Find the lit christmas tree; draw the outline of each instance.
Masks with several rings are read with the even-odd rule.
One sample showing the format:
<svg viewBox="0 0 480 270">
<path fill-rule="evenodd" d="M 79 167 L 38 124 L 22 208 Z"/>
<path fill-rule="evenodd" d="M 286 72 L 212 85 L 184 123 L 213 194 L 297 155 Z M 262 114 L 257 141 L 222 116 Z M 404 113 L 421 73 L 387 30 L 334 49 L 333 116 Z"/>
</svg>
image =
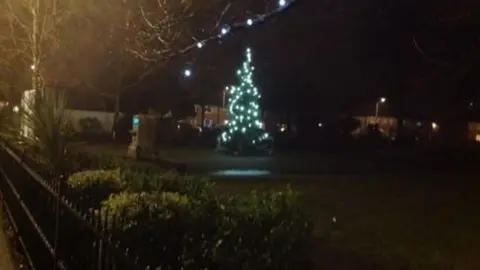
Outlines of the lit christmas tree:
<svg viewBox="0 0 480 270">
<path fill-rule="evenodd" d="M 236 86 L 232 86 L 228 88 L 229 100 L 229 119 L 225 130 L 221 135 L 220 139 L 222 144 L 226 149 L 235 153 L 250 153 L 261 150 L 269 150 L 271 140 L 268 135 L 264 130 L 264 126 L 261 117 L 259 102 L 261 96 L 257 88 L 253 82 L 253 72 L 254 68 L 252 64 L 251 50 L 247 47 L 246 52 L 246 60 L 237 72 L 240 84 Z"/>
</svg>

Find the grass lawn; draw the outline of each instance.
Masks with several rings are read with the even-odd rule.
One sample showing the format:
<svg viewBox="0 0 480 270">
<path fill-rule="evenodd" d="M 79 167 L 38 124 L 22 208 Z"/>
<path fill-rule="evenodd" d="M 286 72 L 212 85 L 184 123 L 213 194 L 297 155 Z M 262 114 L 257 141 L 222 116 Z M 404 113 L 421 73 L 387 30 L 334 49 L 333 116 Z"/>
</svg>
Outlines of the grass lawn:
<svg viewBox="0 0 480 270">
<path fill-rule="evenodd" d="M 185 165 L 188 172 L 198 174 L 205 174 L 221 170 L 236 169 L 258 169 L 271 171 L 273 173 L 297 173 L 340 172 L 351 171 L 356 172 L 370 170 L 374 167 L 373 161 L 364 155 L 357 155 L 352 153 L 335 155 L 331 154 L 317 155 L 313 155 L 286 153 L 278 153 L 273 156 L 239 157 L 224 154 L 216 152 L 212 149 L 171 148 L 173 149 L 159 149 L 159 156 L 162 160 Z M 118 157 L 126 157 L 128 145 L 104 144 L 79 143 L 74 147 L 81 151 L 84 151 L 96 154 L 100 153 L 107 154 Z"/>
<path fill-rule="evenodd" d="M 318 247 L 314 253 L 320 269 L 480 269 L 480 217 L 478 209 L 480 202 L 480 183 L 475 183 L 476 176 L 442 175 L 418 175 L 414 176 L 400 175 L 390 175 L 350 176 L 344 175 L 330 176 L 326 175 L 314 180 L 294 179 L 291 186 L 303 192 L 308 208 L 316 215 L 316 225 L 315 236 Z M 254 188 L 263 189 L 284 187 L 288 182 L 280 181 L 221 180 L 218 185 L 219 190 L 232 193 L 244 192 Z M 335 224 L 331 221 L 334 216 L 338 220 Z"/>
</svg>

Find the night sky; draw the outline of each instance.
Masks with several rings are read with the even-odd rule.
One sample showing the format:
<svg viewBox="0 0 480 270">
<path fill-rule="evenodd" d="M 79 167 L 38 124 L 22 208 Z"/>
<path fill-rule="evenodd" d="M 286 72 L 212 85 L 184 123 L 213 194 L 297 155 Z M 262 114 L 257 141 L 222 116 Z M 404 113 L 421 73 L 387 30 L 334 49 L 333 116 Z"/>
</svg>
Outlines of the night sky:
<svg viewBox="0 0 480 270">
<path fill-rule="evenodd" d="M 200 51 L 195 50 L 173 60 L 168 66 L 151 76 L 143 86 L 144 94 L 138 97 L 140 103 L 151 101 L 155 95 L 158 103 L 170 104 L 165 95 L 180 97 L 191 96 L 203 102 L 220 104 L 222 88 L 235 82 L 235 71 L 242 61 L 244 46 L 250 46 L 253 50 L 254 61 L 257 67 L 256 79 L 263 93 L 263 105 L 266 110 L 286 111 L 327 116 L 342 114 L 373 114 L 375 101 L 382 96 L 388 97 L 389 102 L 383 112 L 400 116 L 433 119 L 449 116 L 475 116 L 476 106 L 470 107 L 470 102 L 476 103 L 479 97 L 478 85 L 479 59 L 480 1 L 464 0 L 457 1 L 409 0 L 370 0 L 360 1 L 346 0 L 328 1 L 300 0 L 292 8 L 280 14 L 274 19 L 248 30 L 242 30 L 222 40 L 222 44 L 211 44 Z M 189 79 L 182 78 L 180 74 L 186 62 L 191 65 L 195 75 Z"/>
</svg>

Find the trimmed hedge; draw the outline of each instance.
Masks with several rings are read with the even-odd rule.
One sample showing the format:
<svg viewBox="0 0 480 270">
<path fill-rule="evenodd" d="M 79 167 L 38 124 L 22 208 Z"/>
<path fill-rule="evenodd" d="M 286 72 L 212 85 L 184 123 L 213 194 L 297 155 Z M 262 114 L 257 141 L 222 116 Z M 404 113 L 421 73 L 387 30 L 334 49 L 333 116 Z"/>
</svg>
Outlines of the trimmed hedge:
<svg viewBox="0 0 480 270">
<path fill-rule="evenodd" d="M 281 191 L 257 192 L 232 196 L 217 194 L 213 183 L 207 179 L 194 176 L 186 176 L 173 172 L 167 172 L 151 167 L 138 167 L 129 165 L 120 169 L 87 171 L 73 174 L 67 182 L 71 187 L 92 197 L 107 222 L 109 231 L 125 246 L 139 254 L 141 262 L 150 265 L 152 269 L 207 269 L 214 270 L 233 269 L 244 270 L 309 269 L 311 260 L 309 243 L 312 232 L 312 224 L 302 207 L 300 195 L 289 188 Z M 100 163 L 111 164 L 103 167 L 114 166 L 115 162 Z"/>
<path fill-rule="evenodd" d="M 122 160 L 111 155 L 105 154 L 94 154 L 77 151 L 69 151 L 67 154 L 67 158 L 69 166 L 68 171 L 72 173 L 88 170 L 108 170 L 115 169 L 127 164 L 127 163 Z"/>
<path fill-rule="evenodd" d="M 119 192 L 124 190 L 125 186 L 121 179 L 121 173 L 119 168 L 114 170 L 102 170 L 86 171 L 75 173 L 70 176 L 67 181 L 68 185 L 74 189 L 88 196 L 92 200 L 95 205 L 100 205 L 100 203 L 108 198 L 111 194 Z"/>
<path fill-rule="evenodd" d="M 209 191 L 213 190 L 214 183 L 208 180 L 208 178 L 191 175 L 181 175 L 173 171 L 162 172 L 162 171 L 153 172 L 136 170 L 136 168 L 128 168 L 123 171 L 122 177 L 131 192 L 176 192 L 183 195 L 188 195 L 197 198 L 208 196 Z"/>
<path fill-rule="evenodd" d="M 280 192 L 252 193 L 248 195 L 229 197 L 217 197 L 206 200 L 200 200 L 188 195 L 175 192 L 141 193 L 133 193 L 125 192 L 111 196 L 103 205 L 103 213 L 109 221 L 111 231 L 125 243 L 139 251 L 146 262 L 162 269 L 263 269 L 308 269 L 310 259 L 308 246 L 312 227 L 307 217 L 301 209 L 298 194 L 291 189 Z"/>
</svg>

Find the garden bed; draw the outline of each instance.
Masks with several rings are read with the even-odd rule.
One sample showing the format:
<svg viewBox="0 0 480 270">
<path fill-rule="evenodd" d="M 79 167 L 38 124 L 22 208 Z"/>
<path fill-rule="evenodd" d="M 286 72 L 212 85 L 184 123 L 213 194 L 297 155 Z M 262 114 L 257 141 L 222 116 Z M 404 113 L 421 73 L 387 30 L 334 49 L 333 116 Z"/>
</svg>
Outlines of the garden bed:
<svg viewBox="0 0 480 270">
<path fill-rule="evenodd" d="M 218 193 L 213 182 L 198 176 L 183 175 L 148 164 L 132 162 L 119 158 L 106 155 L 95 155 L 79 152 L 70 152 L 66 157 L 68 167 L 62 175 L 68 177 L 68 181 L 63 182 L 65 195 L 78 204 L 101 215 L 106 227 L 113 237 L 138 255 L 142 264 L 163 268 L 184 269 L 308 269 L 312 268 L 310 253 L 312 249 L 310 245 L 312 225 L 300 199 L 300 194 L 289 188 L 273 191 L 258 192 L 253 190 L 247 194 L 231 196 Z M 43 168 L 39 163 L 35 168 Z"/>
</svg>

